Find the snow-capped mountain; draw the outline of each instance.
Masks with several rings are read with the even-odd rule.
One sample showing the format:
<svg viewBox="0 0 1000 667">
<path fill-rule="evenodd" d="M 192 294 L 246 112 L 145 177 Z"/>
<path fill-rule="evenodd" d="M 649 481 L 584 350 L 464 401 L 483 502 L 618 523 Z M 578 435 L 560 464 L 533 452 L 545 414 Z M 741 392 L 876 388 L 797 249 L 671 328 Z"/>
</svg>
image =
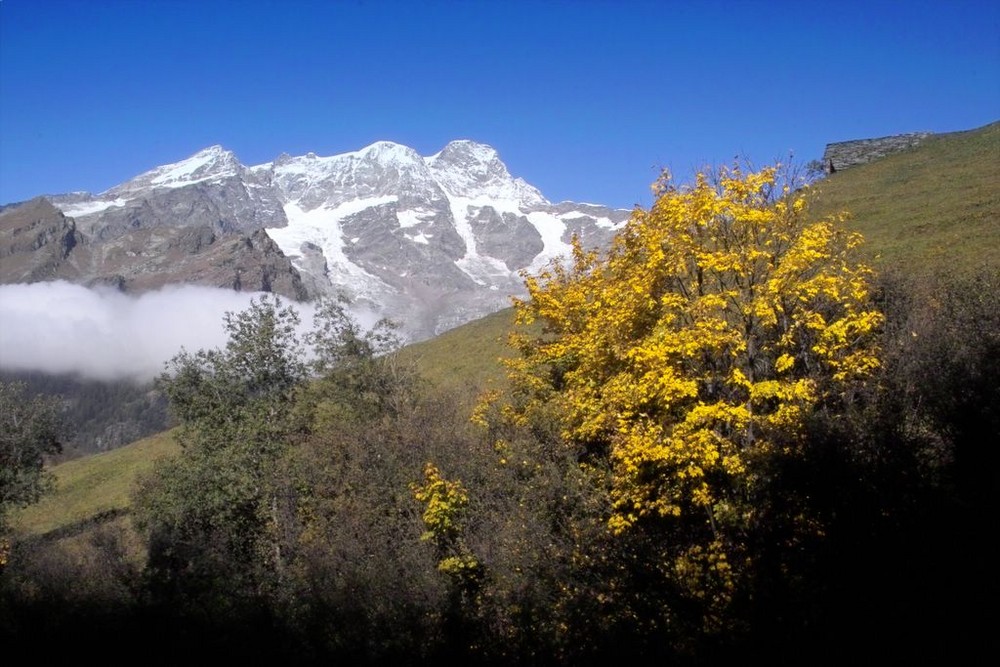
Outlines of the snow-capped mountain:
<svg viewBox="0 0 1000 667">
<path fill-rule="evenodd" d="M 110 270 L 117 285 L 126 290 L 148 288 L 153 273 L 166 282 L 203 282 L 241 289 L 269 289 L 300 299 L 324 293 L 343 292 L 360 306 L 401 322 L 410 340 L 427 337 L 510 304 L 510 296 L 524 291 L 520 271 L 534 272 L 567 251 L 574 232 L 590 247 L 604 246 L 630 213 L 590 204 L 550 203 L 535 187 L 511 175 L 493 147 L 462 139 L 425 158 L 406 146 L 382 140 L 355 152 L 323 157 L 310 153 L 296 158 L 285 154 L 268 163 L 247 167 L 221 146 L 211 146 L 179 162 L 157 167 L 97 196 L 79 192 L 47 198 L 67 220 L 51 222 L 54 229 L 70 226 L 90 256 L 47 261 L 51 275 L 84 281 L 107 280 Z M 254 248 L 256 260 L 248 261 L 235 248 L 241 244 Z M 173 251 L 169 268 L 155 258 Z M 260 257 L 267 258 L 268 270 L 257 270 Z M 286 256 L 292 264 L 285 268 L 277 255 Z M 231 249 L 226 252 L 211 248 L 222 243 Z"/>
<path fill-rule="evenodd" d="M 283 226 L 286 222 L 281 204 L 269 184 L 260 182 L 232 153 L 219 146 L 211 146 L 180 162 L 155 168 L 109 190 L 96 197 L 86 193 L 76 193 L 48 198 L 67 216 L 72 217 L 88 232 L 102 237 L 115 236 L 123 229 L 156 227 L 161 225 L 190 227 L 206 225 L 221 233 L 236 231 L 250 233 L 258 229 Z"/>
</svg>

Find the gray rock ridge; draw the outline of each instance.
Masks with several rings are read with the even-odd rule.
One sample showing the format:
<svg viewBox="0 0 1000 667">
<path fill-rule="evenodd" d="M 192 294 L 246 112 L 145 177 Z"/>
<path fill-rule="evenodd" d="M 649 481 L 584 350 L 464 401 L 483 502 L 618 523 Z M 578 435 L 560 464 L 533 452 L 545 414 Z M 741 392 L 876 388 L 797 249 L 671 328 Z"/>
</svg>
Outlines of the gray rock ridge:
<svg viewBox="0 0 1000 667">
<path fill-rule="evenodd" d="M 325 294 L 343 293 L 376 314 L 401 322 L 404 338 L 418 341 L 511 304 L 510 297 L 524 295 L 522 273 L 535 273 L 568 252 L 574 234 L 588 247 L 604 248 L 631 213 L 594 204 L 548 201 L 534 186 L 511 174 L 494 147 L 464 139 L 447 143 L 438 153 L 425 157 L 409 147 L 385 140 L 355 151 L 331 156 L 282 154 L 272 162 L 248 167 L 222 146 L 212 146 L 173 164 L 156 167 L 98 195 L 79 192 L 45 197 L 64 222 L 79 247 L 62 260 L 41 261 L 36 275 L 61 275 L 76 282 L 112 284 L 126 291 L 140 291 L 171 282 L 189 282 L 244 290 L 263 289 L 304 301 Z M 15 281 L 20 278 L 0 272 L 0 280 Z"/>
<path fill-rule="evenodd" d="M 106 241 L 134 229 L 162 226 L 210 226 L 220 232 L 236 232 L 249 233 L 267 227 L 281 227 L 288 224 L 282 206 L 265 174 L 254 174 L 238 163 L 230 152 L 224 152 L 217 161 L 222 164 L 209 172 L 207 164 L 193 171 L 189 181 L 171 177 L 172 172 L 166 167 L 157 168 L 95 197 L 86 193 L 48 197 L 65 214 L 76 218 L 85 232 Z M 207 149 L 178 164 L 191 161 L 211 149 Z"/>
<path fill-rule="evenodd" d="M 40 197 L 22 203 L 4 207 L 0 212 L 0 275 L 5 283 L 27 283 L 64 278 L 71 279 L 78 277 L 70 259 L 75 250 L 86 244 L 86 238 L 78 231 L 74 220 L 65 216 L 46 199 Z"/>
<path fill-rule="evenodd" d="M 489 206 L 484 206 L 476 211 L 475 215 L 470 217 L 470 226 L 479 241 L 479 246 L 483 252 L 502 261 L 510 271 L 516 271 L 526 268 L 537 255 L 544 250 L 544 243 L 540 234 L 525 216 L 505 211 L 501 213 Z"/>
<path fill-rule="evenodd" d="M 823 160 L 824 168 L 827 174 L 834 173 L 855 166 L 868 163 L 886 156 L 916 147 L 932 134 L 928 132 L 918 132 L 866 139 L 837 142 L 827 144 L 824 151 Z"/>
<path fill-rule="evenodd" d="M 0 284 L 62 280 L 90 286 L 100 285 L 131 293 L 140 293 L 176 283 L 190 283 L 233 289 L 270 291 L 298 300 L 308 298 L 309 294 L 297 270 L 262 229 L 248 234 L 218 232 L 208 225 L 151 225 L 118 230 L 113 235 L 105 234 L 108 226 L 96 226 L 97 234 L 92 236 L 79 230 L 76 221 L 60 212 L 48 199 L 38 198 L 17 206 L 5 207 L 0 213 Z"/>
</svg>

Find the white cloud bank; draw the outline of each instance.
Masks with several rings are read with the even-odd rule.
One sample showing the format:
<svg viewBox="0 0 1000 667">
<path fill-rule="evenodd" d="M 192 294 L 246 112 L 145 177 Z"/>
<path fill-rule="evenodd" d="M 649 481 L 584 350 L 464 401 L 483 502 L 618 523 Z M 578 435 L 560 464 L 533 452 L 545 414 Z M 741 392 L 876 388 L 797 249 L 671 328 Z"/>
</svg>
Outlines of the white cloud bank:
<svg viewBox="0 0 1000 667">
<path fill-rule="evenodd" d="M 150 380 L 164 370 L 164 364 L 183 348 L 191 351 L 223 347 L 227 338 L 223 323 L 224 313 L 245 310 L 259 294 L 188 285 L 169 286 L 157 291 L 132 297 L 110 289 L 85 287 L 61 281 L 0 286 L 0 368 L 7 370 L 36 370 L 52 373 L 77 373 L 88 378 L 104 380 L 127 378 L 139 381 Z M 312 307 L 282 299 L 298 311 L 304 327 L 312 325 Z"/>
</svg>

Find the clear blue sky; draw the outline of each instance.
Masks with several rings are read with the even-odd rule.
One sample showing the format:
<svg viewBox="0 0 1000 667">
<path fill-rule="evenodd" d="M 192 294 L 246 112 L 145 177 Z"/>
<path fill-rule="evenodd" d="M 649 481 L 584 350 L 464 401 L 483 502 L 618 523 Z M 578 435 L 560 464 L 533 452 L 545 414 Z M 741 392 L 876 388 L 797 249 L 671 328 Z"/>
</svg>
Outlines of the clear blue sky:
<svg viewBox="0 0 1000 667">
<path fill-rule="evenodd" d="M 827 142 L 915 131 L 945 132 L 975 128 L 1000 119 L 1000 2 L 950 0 L 938 2 L 660 2 L 596 0 L 414 1 L 0 0 L 0 204 L 74 189 L 100 192 L 156 165 L 177 161 L 211 144 L 223 144 L 248 165 L 270 161 L 281 153 L 326 155 L 355 150 L 377 140 L 395 140 L 429 156 L 452 139 L 469 138 L 495 146 L 513 174 L 537 186 L 549 200 L 588 201 L 623 207 L 650 203 L 649 185 L 664 166 L 683 178 L 699 165 L 727 163 L 739 154 L 759 165 L 793 155 L 801 162 L 820 157 Z"/>
</svg>

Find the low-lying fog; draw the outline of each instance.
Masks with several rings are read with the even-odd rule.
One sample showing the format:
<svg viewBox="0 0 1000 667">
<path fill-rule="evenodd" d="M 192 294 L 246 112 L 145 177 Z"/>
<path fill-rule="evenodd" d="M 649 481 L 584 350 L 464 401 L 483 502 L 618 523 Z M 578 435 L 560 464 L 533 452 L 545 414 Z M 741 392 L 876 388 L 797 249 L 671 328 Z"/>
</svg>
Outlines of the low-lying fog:
<svg viewBox="0 0 1000 667">
<path fill-rule="evenodd" d="M 135 296 L 104 288 L 89 288 L 61 281 L 29 284 L 0 285 L 0 368 L 13 371 L 36 370 L 52 373 L 77 373 L 89 379 L 107 380 L 127 378 L 142 381 L 150 380 L 163 371 L 165 363 L 183 348 L 194 351 L 225 346 L 226 339 L 223 320 L 225 312 L 243 310 L 260 294 L 188 285 L 168 286 L 160 290 Z M 312 306 L 282 299 L 283 303 L 293 305 L 300 315 L 303 331 L 312 326 Z"/>
</svg>

